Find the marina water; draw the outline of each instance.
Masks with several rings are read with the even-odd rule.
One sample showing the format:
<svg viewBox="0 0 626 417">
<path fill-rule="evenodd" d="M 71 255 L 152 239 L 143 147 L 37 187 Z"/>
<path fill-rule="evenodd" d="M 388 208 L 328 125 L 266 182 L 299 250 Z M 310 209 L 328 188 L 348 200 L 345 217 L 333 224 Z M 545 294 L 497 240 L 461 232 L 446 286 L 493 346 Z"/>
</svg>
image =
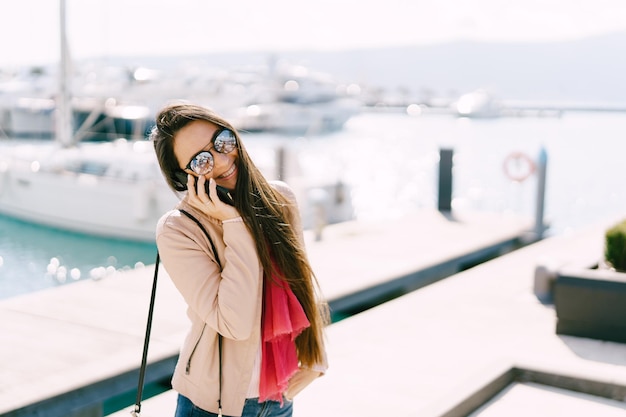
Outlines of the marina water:
<svg viewBox="0 0 626 417">
<path fill-rule="evenodd" d="M 254 159 L 265 163 L 274 156 L 277 146 L 285 148 L 291 156 L 297 155 L 300 161 L 299 172 L 287 173 L 344 182 L 350 190 L 357 220 L 380 221 L 422 209 L 433 209 L 437 207 L 439 149 L 451 149 L 454 153 L 453 184 L 453 210 L 474 210 L 535 216 L 537 177 L 533 175 L 521 182 L 510 180 L 503 168 L 504 160 L 515 151 L 536 159 L 543 148 L 548 156 L 545 215 L 550 227 L 548 234 L 561 235 L 597 221 L 626 218 L 626 188 L 623 184 L 623 169 L 626 152 L 626 114 L 614 112 L 568 112 L 559 117 L 533 117 L 478 119 L 457 118 L 450 115 L 431 115 L 411 116 L 405 113 L 374 112 L 362 114 L 351 119 L 341 131 L 329 134 L 298 137 L 264 134 L 243 134 L 243 140 Z M 119 270 L 141 267 L 155 262 L 156 246 L 151 243 L 139 243 L 105 239 L 39 226 L 0 216 L 0 299 L 86 279 L 100 279 Z M 18 141 L 0 141 L 0 149 Z"/>
</svg>

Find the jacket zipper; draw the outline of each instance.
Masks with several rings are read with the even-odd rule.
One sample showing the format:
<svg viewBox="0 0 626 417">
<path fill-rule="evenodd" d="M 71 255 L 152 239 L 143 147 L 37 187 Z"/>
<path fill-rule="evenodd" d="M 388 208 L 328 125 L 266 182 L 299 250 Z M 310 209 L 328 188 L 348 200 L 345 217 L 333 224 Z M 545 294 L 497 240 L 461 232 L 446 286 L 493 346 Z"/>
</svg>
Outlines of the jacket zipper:
<svg viewBox="0 0 626 417">
<path fill-rule="evenodd" d="M 206 323 L 204 323 L 204 325 L 200 334 L 190 354 L 186 364 L 185 373 L 187 376 L 190 372 L 190 367 L 191 361 L 195 351 L 199 344 L 204 332 L 206 327 Z"/>
</svg>

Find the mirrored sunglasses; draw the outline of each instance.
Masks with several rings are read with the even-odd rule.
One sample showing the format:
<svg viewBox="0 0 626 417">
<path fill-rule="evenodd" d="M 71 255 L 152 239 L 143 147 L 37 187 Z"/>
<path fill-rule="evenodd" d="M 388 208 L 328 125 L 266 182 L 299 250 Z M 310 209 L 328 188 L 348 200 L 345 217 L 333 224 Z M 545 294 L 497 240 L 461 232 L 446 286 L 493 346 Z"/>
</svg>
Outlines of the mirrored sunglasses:
<svg viewBox="0 0 626 417">
<path fill-rule="evenodd" d="M 218 153 L 226 154 L 232 152 L 237 145 L 237 140 L 235 134 L 228 129 L 223 128 L 215 132 L 211 141 L 212 145 L 208 150 L 203 150 L 194 155 L 185 168 L 186 170 L 190 170 L 199 176 L 201 175 L 205 175 L 211 172 L 214 166 L 214 158 L 210 151 L 211 148 L 215 149 Z"/>
</svg>

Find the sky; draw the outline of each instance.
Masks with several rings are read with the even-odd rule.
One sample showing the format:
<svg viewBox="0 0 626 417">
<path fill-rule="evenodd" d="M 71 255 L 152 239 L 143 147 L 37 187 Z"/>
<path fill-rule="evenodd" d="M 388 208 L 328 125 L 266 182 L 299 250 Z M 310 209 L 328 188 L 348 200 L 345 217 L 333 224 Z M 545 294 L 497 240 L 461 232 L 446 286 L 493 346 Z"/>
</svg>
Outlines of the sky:
<svg viewBox="0 0 626 417">
<path fill-rule="evenodd" d="M 79 59 L 113 56 L 172 55 L 251 51 L 278 52 L 288 50 L 335 50 L 384 46 L 429 44 L 458 40 L 539 42 L 568 40 L 626 30 L 626 0 L 298 0 L 66 0 L 67 31 L 72 59 Z M 53 63 L 59 59 L 59 0 L 0 0 L 1 23 L 0 28 L 0 67 Z"/>
</svg>

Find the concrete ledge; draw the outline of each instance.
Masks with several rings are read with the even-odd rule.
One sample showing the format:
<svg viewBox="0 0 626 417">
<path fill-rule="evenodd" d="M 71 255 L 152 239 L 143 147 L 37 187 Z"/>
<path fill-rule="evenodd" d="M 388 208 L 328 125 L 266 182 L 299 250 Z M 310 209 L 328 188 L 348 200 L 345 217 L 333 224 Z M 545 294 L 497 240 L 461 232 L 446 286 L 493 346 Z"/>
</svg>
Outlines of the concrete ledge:
<svg viewBox="0 0 626 417">
<path fill-rule="evenodd" d="M 572 235 L 552 237 L 489 261 L 332 325 L 328 330 L 329 372 L 297 396 L 294 417 L 333 415 L 364 417 L 386 415 L 413 417 L 434 417 L 463 415 L 493 399 L 499 405 L 501 395 L 525 387 L 523 379 L 536 380 L 549 388 L 555 385 L 568 388 L 566 402 L 595 407 L 595 400 L 581 398 L 597 390 L 615 391 L 617 397 L 625 385 L 626 345 L 555 334 L 556 316 L 553 306 L 540 303 L 532 293 L 533 273 L 536 265 L 549 260 L 562 266 L 579 259 L 596 256 L 601 252 L 603 224 Z M 524 399 L 529 403 L 542 398 L 550 388 Z M 557 376 L 554 381 L 542 381 L 542 373 Z M 552 415 L 575 415 L 570 407 L 564 407 L 565 412 Z M 501 413 L 506 417 L 541 415 Z M 515 374 L 515 369 L 530 370 L 532 374 Z M 572 390 L 579 383 L 586 394 Z M 626 404 L 618 403 L 617 411 Z"/>
<path fill-rule="evenodd" d="M 515 378 L 513 370 L 509 364 L 495 364 L 484 369 L 478 374 L 458 385 L 453 387 L 445 396 L 435 400 L 427 407 L 420 410 L 419 415 L 425 417 L 465 417 L 478 408 L 487 402 L 501 391 L 512 382 Z"/>
<path fill-rule="evenodd" d="M 485 407 L 491 409 L 506 404 L 509 396 L 521 387 L 532 391 L 522 399 L 525 403 L 542 407 L 544 399 L 558 389 L 567 393 L 554 402 L 560 406 L 554 414 L 506 412 L 492 415 L 512 417 L 576 415 L 579 406 L 592 411 L 581 415 L 600 416 L 609 407 L 618 411 L 607 414 L 612 417 L 624 411 L 626 345 L 615 343 L 555 334 L 556 317 L 553 306 L 539 303 L 532 293 L 532 270 L 547 257 L 565 265 L 602 250 L 601 227 L 591 229 L 574 236 L 551 238 L 487 262 L 330 326 L 327 343 L 330 365 L 329 372 L 296 397 L 294 417 L 310 417 L 322 415 L 353 417 L 389 415 L 411 417 L 466 417 Z M 153 415 L 152 410 L 174 410 L 176 393 L 171 391 L 145 401 L 146 415 Z M 129 414 L 127 409 L 114 417 Z M 612 401 L 608 407 L 601 400 Z"/>
<path fill-rule="evenodd" d="M 136 388 L 138 367 L 140 363 L 152 277 L 153 266 L 140 270 L 123 272 L 99 281 L 85 281 L 5 300 L 0 303 L 0 333 L 6 342 L 0 345 L 0 353 L 5 361 L 0 370 L 0 416 L 44 415 L 48 417 L 96 417 L 103 412 L 102 400 L 115 396 L 124 396 Z M 394 287 L 404 291 L 424 277 L 418 271 L 448 275 L 508 250 L 522 240 L 529 222 L 516 216 L 502 216 L 491 213 L 466 213 L 451 219 L 432 211 L 422 211 L 406 217 L 379 222 L 352 222 L 325 228 L 323 241 L 312 241 L 309 233 L 307 245 L 310 258 L 326 299 L 354 305 L 358 298 L 375 294 L 369 291 L 380 285 L 387 291 Z M 184 302 L 163 268 L 160 277 L 148 361 L 150 368 L 146 382 L 169 378 L 181 343 L 189 325 Z M 350 299 L 343 298 L 354 293 L 360 294 Z"/>
<path fill-rule="evenodd" d="M 174 417 L 177 403 L 178 393 L 172 389 L 142 401 L 141 406 L 141 414 L 147 416 L 163 416 Z M 134 405 L 107 415 L 107 417 L 128 417 L 133 409 L 134 411 Z"/>
<path fill-rule="evenodd" d="M 578 393 L 582 393 L 617 401 L 622 402 L 626 401 L 626 385 L 592 379 L 588 376 L 559 374 L 548 371 L 514 366 L 499 371 L 500 366 L 496 366 L 490 370 L 485 370 L 486 378 L 492 377 L 481 385 L 480 380 L 473 379 L 475 390 L 469 393 L 457 392 L 457 397 L 449 396 L 441 403 L 421 412 L 419 416 L 440 417 L 466 417 L 490 401 L 508 387 L 515 383 L 534 383 Z"/>
<path fill-rule="evenodd" d="M 581 393 L 616 401 L 622 402 L 626 401 L 626 385 L 598 380 L 586 375 L 565 374 L 555 373 L 549 370 L 534 369 L 517 365 L 495 364 L 471 379 L 467 384 L 455 387 L 451 392 L 429 407 L 420 411 L 419 417 L 466 417 L 487 404 L 509 387 L 516 383 L 534 383 L 549 387 L 558 388 L 576 393 Z M 169 391 L 142 402 L 142 410 L 154 415 L 154 410 L 167 411 L 167 415 L 174 415 L 177 392 Z M 132 408 L 128 408 L 110 415 L 108 417 L 125 417 Z"/>
<path fill-rule="evenodd" d="M 98 281 L 85 281 L 4 300 L 0 304 L 0 333 L 6 343 L 0 344 L 0 352 L 4 361 L 0 371 L 0 416 L 40 416 L 51 417 L 98 416 L 102 414 L 102 403 L 110 398 L 136 389 L 144 336 L 153 267 L 118 274 Z M 161 279 L 159 283 L 146 376 L 146 384 L 169 378 L 176 360 L 181 339 L 188 324 L 184 304 L 169 279 Z"/>
<path fill-rule="evenodd" d="M 79 416 L 102 416 L 102 403 L 112 397 L 131 390 L 136 390 L 139 372 L 135 369 L 95 383 L 81 387 L 75 390 L 13 410 L 3 416 L 19 417 L 34 416 Z M 177 360 L 177 356 L 153 362 L 147 366 L 145 377 L 145 384 L 170 379 L 172 372 Z"/>
<path fill-rule="evenodd" d="M 457 255 L 421 269 L 409 274 L 388 280 L 383 283 L 364 288 L 346 295 L 337 297 L 329 300 L 330 309 L 334 320 L 356 314 L 402 295 L 421 288 L 457 273 L 517 249 L 524 245 L 521 235 L 513 238 L 503 240 L 482 248 L 478 248 L 472 252 Z"/>
</svg>

